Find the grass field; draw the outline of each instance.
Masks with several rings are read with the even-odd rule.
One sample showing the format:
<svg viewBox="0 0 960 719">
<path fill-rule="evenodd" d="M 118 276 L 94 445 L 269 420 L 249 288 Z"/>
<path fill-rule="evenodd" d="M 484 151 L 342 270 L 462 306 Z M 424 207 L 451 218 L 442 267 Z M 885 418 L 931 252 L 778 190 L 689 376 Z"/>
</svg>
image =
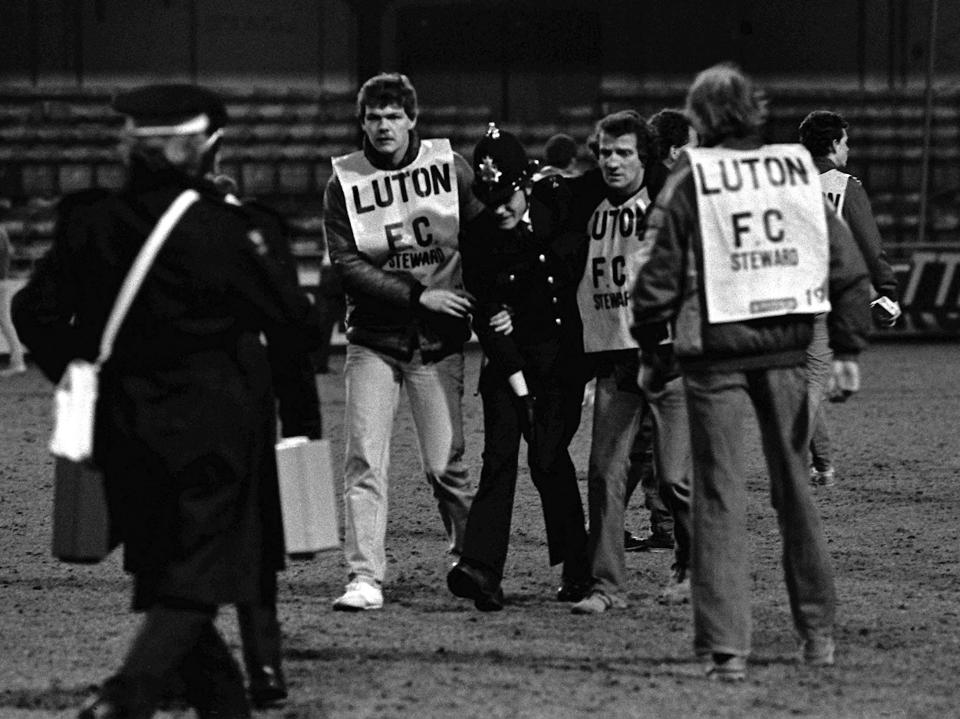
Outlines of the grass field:
<svg viewBox="0 0 960 719">
<path fill-rule="evenodd" d="M 706 682 L 692 654 L 690 608 L 659 606 L 654 598 L 669 574 L 670 554 L 628 555 L 630 608 L 599 616 L 579 618 L 553 599 L 558 573 L 547 566 L 540 511 L 527 474 L 521 476 L 505 583 L 508 605 L 502 613 L 483 615 L 448 593 L 443 580 L 448 566 L 440 519 L 419 469 L 412 423 L 404 403 L 394 437 L 388 552 L 390 563 L 384 610 L 355 616 L 332 612 L 329 605 L 342 589 L 345 569 L 338 551 L 292 566 L 282 575 L 280 609 L 285 631 L 285 663 L 292 694 L 286 707 L 260 714 L 268 719 L 375 717 L 605 717 L 960 717 L 960 431 L 960 348 L 956 344 L 877 344 L 863 357 L 863 392 L 852 401 L 828 408 L 838 463 L 838 486 L 816 491 L 836 568 L 840 598 L 837 667 L 825 671 L 798 666 L 779 563 L 779 539 L 758 451 L 753 454 L 748 477 L 753 559 L 754 652 L 747 682 L 733 687 Z M 128 612 L 129 588 L 116 553 L 98 567 L 61 565 L 49 557 L 52 464 L 44 449 L 49 429 L 50 386 L 33 370 L 0 386 L 0 719 L 72 717 L 90 688 L 118 666 L 138 619 Z M 333 357 L 334 374 L 319 377 L 326 426 L 337 458 L 342 457 L 342 355 Z M 480 355 L 469 353 L 466 403 L 468 458 L 476 479 L 482 442 L 480 399 L 474 395 Z M 589 412 L 575 442 L 575 462 L 583 472 L 588 451 Z M 629 528 L 643 530 L 644 512 L 638 499 L 628 513 Z M 228 609 L 218 623 L 237 649 L 234 616 Z M 756 429 L 750 425 L 744 435 L 757 447 Z"/>
</svg>

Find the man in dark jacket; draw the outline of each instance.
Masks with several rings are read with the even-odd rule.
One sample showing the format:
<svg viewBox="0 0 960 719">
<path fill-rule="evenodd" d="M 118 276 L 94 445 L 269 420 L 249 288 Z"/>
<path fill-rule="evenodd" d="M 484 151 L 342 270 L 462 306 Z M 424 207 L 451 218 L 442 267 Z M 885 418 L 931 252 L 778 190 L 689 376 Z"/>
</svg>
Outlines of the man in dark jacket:
<svg viewBox="0 0 960 719">
<path fill-rule="evenodd" d="M 345 550 L 350 576 L 345 593 L 333 603 L 336 610 L 357 611 L 380 608 L 386 566 L 385 543 L 390 438 L 401 386 L 406 386 L 417 431 L 424 472 L 436 498 L 453 554 L 459 554 L 473 491 L 463 462 L 464 444 L 461 409 L 464 363 L 462 348 L 470 333 L 467 319 L 473 302 L 462 286 L 459 240 L 460 226 L 483 210 L 472 193 L 473 173 L 464 159 L 452 151 L 448 139 L 421 140 L 416 132 L 417 104 L 415 89 L 405 75 L 385 74 L 373 77 L 360 88 L 357 102 L 358 118 L 364 133 L 362 150 L 333 160 L 333 173 L 324 198 L 324 226 L 330 255 L 347 295 L 345 518 Z"/>
<path fill-rule="evenodd" d="M 811 157 L 801 146 L 762 146 L 757 138 L 766 110 L 749 80 L 732 66 L 719 65 L 700 73 L 688 93 L 687 109 L 701 138 L 702 148 L 688 150 L 668 179 L 649 218 L 646 234 L 653 245 L 650 259 L 639 273 L 634 296 L 635 333 L 645 353 L 671 333 L 685 384 L 694 457 L 692 581 L 696 654 L 709 657 L 708 676 L 723 680 L 743 680 L 750 647 L 750 565 L 747 546 L 745 453 L 743 427 L 749 402 L 758 416 L 773 500 L 782 534 L 786 582 L 803 660 L 812 665 L 833 664 L 835 593 L 832 570 L 820 521 L 807 484 L 806 447 L 809 436 L 805 361 L 815 312 L 830 310 L 831 342 L 843 369 L 848 368 L 864 345 L 869 325 L 869 290 L 864 262 L 844 225 L 825 204 Z"/>
<path fill-rule="evenodd" d="M 846 222 L 865 259 L 877 299 L 874 316 L 883 326 L 892 326 L 901 314 L 898 287 L 895 275 L 882 248 L 881 239 L 866 192 L 858 178 L 844 171 L 849 153 L 847 123 L 839 114 L 823 110 L 810 113 L 801 123 L 799 130 L 800 141 L 810 152 L 819 171 L 823 194 Z M 811 435 L 811 482 L 818 486 L 832 486 L 836 481 L 836 471 L 832 458 L 831 443 L 822 400 L 827 393 L 832 355 L 829 347 L 825 317 L 820 317 L 815 325 L 814 334 L 808 353 L 808 369 L 813 427 Z"/>
<path fill-rule="evenodd" d="M 156 257 L 118 333 L 112 355 L 101 369 L 93 459 L 103 469 L 114 536 L 124 545 L 124 566 L 134 577 L 133 608 L 147 614 L 119 672 L 102 686 L 98 697 L 80 713 L 82 718 L 152 717 L 166 680 L 179 674 L 189 700 L 201 717 L 250 715 L 241 675 L 212 620 L 221 603 L 257 607 L 273 601 L 274 573 L 284 563 L 274 456 L 275 426 L 269 366 L 258 335 L 307 338 L 311 311 L 308 299 L 268 255 L 261 230 L 246 213 L 223 202 L 221 194 L 201 179 L 211 168 L 226 114 L 222 101 L 211 92 L 188 85 L 149 86 L 120 96 L 114 107 L 131 117 L 126 132 L 130 156 L 128 185 L 119 193 L 87 191 L 61 202 L 54 245 L 15 300 L 14 319 L 40 369 L 55 382 L 73 359 L 95 360 L 107 318 L 137 253 L 160 217 L 183 191 L 193 189 L 201 196 L 176 225 Z"/>
<path fill-rule="evenodd" d="M 677 487 L 659 482 L 658 472 L 642 471 L 643 464 L 638 465 L 634 457 L 644 444 L 645 429 L 649 422 L 645 421 L 639 433 L 632 458 L 628 488 L 628 498 L 637 473 L 645 498 L 645 505 L 650 513 L 650 535 L 639 539 L 634 545 L 626 544 L 628 551 L 657 551 L 677 548 L 678 560 L 673 564 L 674 581 L 664 589 L 659 598 L 661 602 L 669 604 L 689 602 L 689 581 L 686 576 L 686 553 L 683 544 L 685 537 L 683 524 L 675 524 L 675 515 L 683 513 L 681 520 L 689 517 L 689 492 L 677 491 Z M 654 135 L 657 161 L 650 161 L 645 174 L 645 182 L 651 203 L 655 201 L 668 175 L 686 147 L 696 146 L 698 139 L 688 118 L 679 110 L 665 108 L 651 117 L 649 123 Z M 652 443 L 652 436 L 645 442 Z M 652 426 L 646 433 L 652 433 Z"/>
<path fill-rule="evenodd" d="M 501 583 L 509 540 L 521 435 L 526 436 L 531 477 L 540 495 L 545 521 L 550 565 L 563 563 L 562 584 L 557 597 L 562 601 L 578 601 L 589 587 L 584 518 L 574 466 L 567 449 L 579 425 L 583 387 L 581 328 L 575 294 L 580 268 L 576 266 L 575 246 L 558 235 L 569 203 L 569 192 L 559 176 L 532 183 L 533 166 L 516 137 L 492 125 L 474 150 L 475 192 L 488 209 L 468 225 L 462 244 L 465 286 L 475 297 L 474 325 L 486 356 L 479 383 L 484 412 L 483 464 L 478 490 L 470 510 L 461 560 L 448 574 L 448 586 L 455 595 L 473 599 L 478 609 L 489 611 L 503 608 Z"/>
</svg>

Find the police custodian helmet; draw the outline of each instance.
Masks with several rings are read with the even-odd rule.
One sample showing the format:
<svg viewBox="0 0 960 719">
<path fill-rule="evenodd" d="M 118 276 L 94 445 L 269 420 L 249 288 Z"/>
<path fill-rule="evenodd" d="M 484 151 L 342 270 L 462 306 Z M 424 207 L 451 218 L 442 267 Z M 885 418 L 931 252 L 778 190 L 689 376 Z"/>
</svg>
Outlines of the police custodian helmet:
<svg viewBox="0 0 960 719">
<path fill-rule="evenodd" d="M 499 129 L 495 123 L 490 123 L 484 136 L 475 147 L 473 155 L 473 168 L 475 176 L 473 188 L 475 196 L 487 206 L 495 207 L 507 201 L 515 192 L 530 181 L 537 166 L 536 162 L 528 158 L 523 147 L 513 134 Z"/>
</svg>

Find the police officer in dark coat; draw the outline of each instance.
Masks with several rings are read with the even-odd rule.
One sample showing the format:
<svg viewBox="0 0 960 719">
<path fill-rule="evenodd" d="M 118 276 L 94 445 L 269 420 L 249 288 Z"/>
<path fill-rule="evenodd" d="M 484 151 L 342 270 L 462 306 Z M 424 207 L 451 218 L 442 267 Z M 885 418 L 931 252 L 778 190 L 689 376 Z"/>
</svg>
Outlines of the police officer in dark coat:
<svg viewBox="0 0 960 719">
<path fill-rule="evenodd" d="M 300 332 L 274 332 L 270 336 L 267 351 L 276 405 L 272 396 L 264 396 L 263 416 L 268 434 L 274 434 L 274 414 L 279 413 L 281 437 L 303 436 L 318 440 L 322 435 L 320 404 L 311 357 L 302 347 Z M 282 668 L 281 634 L 276 605 L 277 588 L 275 571 L 263 571 L 263 583 L 259 603 L 237 605 L 237 614 L 245 664 L 249 680 L 249 695 L 254 706 L 260 708 L 277 705 L 287 698 L 287 687 Z M 289 226 L 281 215 L 272 208 L 255 200 L 239 200 L 236 182 L 227 175 L 213 174 L 207 177 L 227 203 L 242 209 L 261 232 L 270 258 L 280 265 L 291 284 L 299 284 L 295 257 L 291 252 Z M 264 452 L 261 482 L 261 501 L 268 507 L 278 506 L 279 498 L 274 468 L 275 457 Z M 281 536 L 282 528 L 276 521 L 278 513 L 270 510 L 266 515 L 270 524 L 265 527 L 266 535 L 273 537 Z M 250 334 L 244 344 L 255 356 L 263 352 L 261 337 Z"/>
<path fill-rule="evenodd" d="M 119 193 L 89 192 L 62 202 L 54 245 L 14 303 L 14 320 L 39 367 L 55 382 L 73 358 L 94 359 L 107 317 L 131 264 L 159 217 L 186 188 L 202 195 L 177 224 L 157 256 L 117 336 L 113 354 L 101 370 L 93 457 L 104 472 L 114 535 L 124 546 L 124 565 L 134 578 L 133 608 L 146 614 L 119 672 L 108 680 L 80 717 L 149 717 L 154 713 L 165 681 L 178 674 L 199 717 L 249 717 L 242 676 L 213 622 L 219 604 L 260 605 L 284 559 L 279 508 L 267 483 L 275 483 L 274 434 L 270 372 L 265 351 L 256 351 L 252 339 L 260 335 L 309 338 L 312 314 L 309 301 L 268 256 L 263 233 L 249 214 L 224 202 L 220 193 L 201 179 L 211 168 L 226 112 L 221 99 L 205 89 L 181 85 L 149 86 L 119 96 L 114 108 L 130 117 L 125 134 L 129 152 L 129 178 Z"/>
<path fill-rule="evenodd" d="M 542 500 L 551 565 L 563 563 L 560 601 L 579 601 L 588 587 L 584 513 L 568 446 L 579 425 L 584 382 L 581 328 L 575 297 L 579 269 L 565 246 L 575 249 L 575 239 L 558 235 L 569 198 L 563 179 L 554 176 L 532 183 L 533 165 L 515 136 L 492 125 L 474 150 L 475 193 L 488 209 L 468 225 L 461 247 L 465 287 L 478 299 L 473 324 L 486 356 L 480 379 L 485 431 L 482 472 L 477 493 L 469 514 L 461 559 L 448 574 L 448 586 L 455 595 L 473 599 L 478 610 L 500 610 L 504 604 L 501 583 L 510 531 L 521 435 L 527 439 L 530 474 Z"/>
<path fill-rule="evenodd" d="M 267 348 L 279 416 L 282 437 L 306 436 L 311 439 L 322 438 L 322 420 L 313 364 L 310 354 L 298 349 L 302 344 L 298 332 L 288 337 L 273 334 Z M 222 194 L 226 202 L 242 209 L 261 231 L 270 258 L 281 265 L 290 282 L 299 286 L 296 258 L 291 249 L 292 240 L 289 225 L 280 213 L 273 208 L 255 199 L 239 198 L 235 181 L 227 175 L 215 174 L 208 178 Z M 322 322 L 319 332 L 324 340 L 326 309 L 321 307 L 316 311 Z"/>
</svg>

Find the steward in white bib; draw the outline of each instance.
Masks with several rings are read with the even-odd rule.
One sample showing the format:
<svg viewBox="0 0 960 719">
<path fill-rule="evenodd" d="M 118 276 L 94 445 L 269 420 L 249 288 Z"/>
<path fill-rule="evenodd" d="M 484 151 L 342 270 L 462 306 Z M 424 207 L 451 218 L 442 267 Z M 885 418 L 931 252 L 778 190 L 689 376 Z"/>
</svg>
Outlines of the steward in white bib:
<svg viewBox="0 0 960 719">
<path fill-rule="evenodd" d="M 586 226 L 587 240 L 587 256 L 584 273 L 579 283 L 577 297 L 584 328 L 584 351 L 597 352 L 638 348 L 630 333 L 631 318 L 630 295 L 638 270 L 649 256 L 650 243 L 643 240 L 642 221 L 648 202 L 646 187 L 642 187 L 624 202 L 614 205 L 609 198 L 604 198 L 592 213 Z"/>
<path fill-rule="evenodd" d="M 820 178 L 824 196 L 848 226 L 864 257 L 874 290 L 879 294 L 899 303 L 899 286 L 894 272 L 882 247 L 882 241 L 867 193 L 858 178 L 838 167 L 830 159 L 814 156 L 814 162 L 821 174 Z"/>
<path fill-rule="evenodd" d="M 411 130 L 409 148 L 397 167 L 387 167 L 370 147 L 333 160 L 333 173 L 325 197 L 325 231 L 331 258 L 341 277 L 347 297 L 347 340 L 408 360 L 417 347 L 429 355 L 442 356 L 459 350 L 470 333 L 466 320 L 420 308 L 418 298 L 426 288 L 462 289 L 459 237 L 462 222 L 477 214 L 481 208 L 469 190 L 473 174 L 463 158 L 452 151 L 448 139 L 422 140 Z"/>
<path fill-rule="evenodd" d="M 704 266 L 704 294 L 708 323 L 715 324 L 781 315 L 826 312 L 830 308 L 825 286 L 828 268 L 828 249 L 825 215 L 818 174 L 810 156 L 801 145 L 771 145 L 748 151 L 719 148 L 687 149 L 694 179 Z"/>
<path fill-rule="evenodd" d="M 829 310 L 828 284 L 854 286 L 863 261 L 845 226 L 822 198 L 818 174 L 807 151 L 800 145 L 761 146 L 748 138 L 731 140 L 722 147 L 688 150 L 670 176 L 647 220 L 647 236 L 653 245 L 649 262 L 641 269 L 635 296 L 635 336 L 652 345 L 663 330 L 655 323 L 673 319 L 675 349 L 682 366 L 741 369 L 757 366 L 786 366 L 803 364 L 810 339 L 813 313 Z M 844 326 L 842 316 L 861 316 L 853 306 L 870 299 L 850 291 L 843 296 L 848 306 L 836 318 L 833 336 L 858 351 L 863 342 L 860 330 Z"/>
<path fill-rule="evenodd" d="M 801 146 L 759 144 L 768 109 L 759 88 L 734 65 L 724 63 L 700 72 L 688 91 L 685 108 L 705 149 L 687 150 L 673 170 L 647 218 L 646 233 L 652 244 L 650 258 L 640 271 L 634 294 L 634 332 L 645 354 L 659 342 L 664 323 L 674 323 L 674 346 L 681 370 L 693 465 L 691 536 L 691 602 L 694 618 L 693 651 L 707 661 L 706 677 L 729 683 L 746 678 L 751 644 L 750 584 L 745 476 L 747 452 L 743 428 L 752 417 L 757 418 L 772 500 L 782 537 L 783 565 L 794 629 L 800 637 L 802 661 L 813 666 L 833 665 L 836 592 L 826 540 L 808 489 L 809 393 L 806 353 L 813 334 L 814 314 L 832 305 L 828 318 L 831 344 L 838 355 L 856 356 L 864 344 L 869 322 L 866 267 L 846 227 L 821 197 L 819 178 L 809 153 Z M 855 361 L 846 357 L 836 364 L 849 366 Z"/>
<path fill-rule="evenodd" d="M 374 167 L 361 150 L 332 160 L 333 168 L 344 190 L 349 220 L 358 249 L 373 262 L 388 271 L 408 271 L 424 285 L 457 289 L 461 287 L 458 241 L 459 223 L 458 190 L 452 152 L 448 139 L 422 140 L 417 156 L 409 165 L 399 170 L 382 170 Z"/>
<path fill-rule="evenodd" d="M 898 283 L 894 272 L 883 250 L 881 238 L 867 194 L 859 179 L 845 170 L 850 152 L 847 122 L 839 114 L 826 110 L 815 110 L 806 116 L 799 126 L 799 139 L 812 156 L 820 175 L 824 197 L 847 224 L 865 260 L 875 292 L 895 304 L 892 316 L 880 311 L 877 318 L 881 325 L 891 326 L 900 314 Z"/>
<path fill-rule="evenodd" d="M 828 200 L 835 210 L 838 215 L 842 215 L 846 190 L 850 175 L 834 168 L 821 174 L 820 179 L 823 194 L 824 198 Z"/>
<path fill-rule="evenodd" d="M 681 441 L 668 443 L 670 437 L 687 436 L 683 401 L 672 401 L 682 389 L 678 376 L 663 379 L 655 393 L 645 394 L 639 385 L 640 357 L 637 343 L 631 335 L 631 292 L 638 272 L 648 260 L 650 243 L 644 240 L 643 226 L 648 202 L 646 168 L 654 156 L 654 137 L 646 119 L 631 110 L 607 115 L 596 124 L 594 149 L 599 168 L 569 182 L 572 193 L 571 225 L 585 246 L 577 297 L 584 330 L 583 343 L 596 384 L 588 477 L 590 570 L 593 583 L 590 595 L 570 608 L 574 614 L 596 614 L 625 607 L 627 574 L 624 551 L 624 510 L 629 496 L 628 473 L 631 452 L 644 414 L 649 412 L 653 419 L 658 479 L 662 488 L 689 486 L 689 455 Z M 682 577 L 687 562 L 683 529 L 678 529 L 676 566 Z M 677 525 L 685 525 L 685 520 L 677 515 Z"/>
</svg>

